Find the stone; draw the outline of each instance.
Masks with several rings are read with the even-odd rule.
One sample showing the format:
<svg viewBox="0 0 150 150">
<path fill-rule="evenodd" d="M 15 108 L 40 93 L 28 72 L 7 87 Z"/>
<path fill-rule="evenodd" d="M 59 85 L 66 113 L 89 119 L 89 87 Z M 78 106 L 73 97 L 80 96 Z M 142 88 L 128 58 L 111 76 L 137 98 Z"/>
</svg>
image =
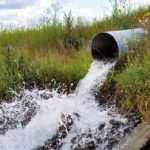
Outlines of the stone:
<svg viewBox="0 0 150 150">
<path fill-rule="evenodd" d="M 90 150 L 94 150 L 95 149 L 95 145 L 94 141 L 91 141 L 86 144 L 88 149 Z"/>
</svg>

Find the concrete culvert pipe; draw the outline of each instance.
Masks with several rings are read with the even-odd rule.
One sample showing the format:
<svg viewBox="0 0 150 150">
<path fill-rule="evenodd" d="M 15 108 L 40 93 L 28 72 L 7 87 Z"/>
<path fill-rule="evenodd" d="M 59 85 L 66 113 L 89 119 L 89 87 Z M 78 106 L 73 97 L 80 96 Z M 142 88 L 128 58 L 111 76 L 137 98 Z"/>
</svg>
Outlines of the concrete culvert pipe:
<svg viewBox="0 0 150 150">
<path fill-rule="evenodd" d="M 113 31 L 102 33 L 98 33 L 94 38 L 92 42 L 91 51 L 92 55 L 94 59 L 112 58 L 117 58 L 124 55 L 124 54 L 128 52 L 129 45 L 133 46 L 133 47 L 137 45 L 138 41 L 140 41 L 144 39 L 145 35 L 145 31 L 141 28 L 137 28 L 135 29 L 123 30 Z"/>
</svg>

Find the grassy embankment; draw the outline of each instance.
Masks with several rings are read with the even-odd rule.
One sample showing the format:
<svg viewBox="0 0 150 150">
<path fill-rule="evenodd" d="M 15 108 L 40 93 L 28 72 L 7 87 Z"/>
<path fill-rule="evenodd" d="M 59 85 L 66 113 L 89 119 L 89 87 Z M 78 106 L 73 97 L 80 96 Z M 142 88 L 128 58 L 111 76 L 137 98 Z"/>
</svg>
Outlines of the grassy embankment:
<svg viewBox="0 0 150 150">
<path fill-rule="evenodd" d="M 136 49 L 132 50 L 132 52 L 127 54 L 127 56 L 126 56 L 120 60 L 120 64 L 116 67 L 117 69 L 110 73 L 107 80 L 101 90 L 99 94 L 100 95 L 100 99 L 102 99 L 106 100 L 106 98 L 102 98 L 103 94 L 111 94 L 107 96 L 112 100 L 112 97 L 116 99 L 116 103 L 119 109 L 127 114 L 133 111 L 138 113 L 142 116 L 143 120 L 150 119 L 150 50 L 150 42 L 146 40 L 143 44 L 142 42 Z"/>
<path fill-rule="evenodd" d="M 122 71 L 117 70 L 114 74 L 114 79 L 116 83 L 115 87 L 116 91 L 116 97 L 119 108 L 123 108 L 129 112 L 133 110 L 139 112 L 144 119 L 150 119 L 150 42 L 146 40 L 145 42 L 135 49 L 136 51 L 127 55 L 125 66 Z"/>
<path fill-rule="evenodd" d="M 92 60 L 90 53 L 89 42 L 95 34 L 102 31 L 118 29 L 124 29 L 136 27 L 138 22 L 138 18 L 144 15 L 145 13 L 150 12 L 150 8 L 138 8 L 140 9 L 130 12 L 130 11 L 123 13 L 119 12 L 114 14 L 110 17 L 106 17 L 101 21 L 94 21 L 90 24 L 81 20 L 77 22 L 73 21 L 74 18 L 69 14 L 65 18 L 63 24 L 58 21 L 54 23 L 49 23 L 35 28 L 25 29 L 7 29 L 0 32 L 0 99 L 4 98 L 8 100 L 9 95 L 9 88 L 14 89 L 20 86 L 25 81 L 27 85 L 32 85 L 34 82 L 39 85 L 50 83 L 51 79 L 55 79 L 68 85 L 72 83 L 77 83 L 86 73 Z M 116 94 L 119 100 L 119 105 L 123 108 L 129 108 L 133 107 L 140 112 L 146 118 L 150 118 L 150 102 L 148 93 L 149 83 L 149 51 L 149 40 L 147 42 L 131 54 L 126 57 L 126 62 L 122 68 L 113 73 L 113 79 L 115 82 Z"/>
<path fill-rule="evenodd" d="M 105 83 L 101 91 L 104 95 L 108 89 L 113 89 L 112 93 L 110 90 L 110 93 L 115 96 L 116 102 L 116 103 L 121 110 L 126 110 L 122 112 L 124 112 L 128 113 L 132 111 L 134 111 L 140 114 L 144 120 L 150 119 L 150 40 L 149 42 L 150 36 L 150 9 L 146 14 L 141 17 L 139 17 L 139 24 L 141 24 L 141 26 L 147 30 L 147 35 L 144 41 L 143 42 L 138 44 L 134 49 L 130 49 L 128 54 L 119 60 L 119 62 L 117 66 L 116 67 L 117 69 L 110 73 L 108 77 L 108 79 Z M 139 39 L 134 39 L 137 40 Z"/>
</svg>

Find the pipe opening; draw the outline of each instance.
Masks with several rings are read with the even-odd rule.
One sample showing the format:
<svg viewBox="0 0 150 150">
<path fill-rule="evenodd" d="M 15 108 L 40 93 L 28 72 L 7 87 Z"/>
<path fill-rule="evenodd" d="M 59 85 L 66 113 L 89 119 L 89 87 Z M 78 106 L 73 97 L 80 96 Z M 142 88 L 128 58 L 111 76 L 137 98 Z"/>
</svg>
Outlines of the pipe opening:
<svg viewBox="0 0 150 150">
<path fill-rule="evenodd" d="M 112 58 L 118 58 L 119 54 L 119 49 L 117 43 L 113 37 L 113 36 L 107 33 L 100 33 L 98 34 L 94 37 L 94 38 L 92 42 L 91 51 L 92 55 L 94 59 Z"/>
</svg>

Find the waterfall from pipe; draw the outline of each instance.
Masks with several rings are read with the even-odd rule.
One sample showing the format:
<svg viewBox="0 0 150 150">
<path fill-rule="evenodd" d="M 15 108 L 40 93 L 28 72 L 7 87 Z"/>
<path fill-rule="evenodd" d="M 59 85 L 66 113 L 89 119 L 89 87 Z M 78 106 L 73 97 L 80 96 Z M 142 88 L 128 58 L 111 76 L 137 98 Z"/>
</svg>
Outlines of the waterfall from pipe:
<svg viewBox="0 0 150 150">
<path fill-rule="evenodd" d="M 54 137 L 58 139 L 59 143 L 56 149 L 64 150 L 68 150 L 80 148 L 87 148 L 90 143 L 98 150 L 103 150 L 108 144 L 108 135 L 112 127 L 110 120 L 114 119 L 125 124 L 128 120 L 124 118 L 114 110 L 113 106 L 108 108 L 100 106 L 98 104 L 95 100 L 95 95 L 98 91 L 100 87 L 106 79 L 107 74 L 115 64 L 117 62 L 110 60 L 112 61 L 104 60 L 100 61 L 94 60 L 89 69 L 87 74 L 78 84 L 75 91 L 71 94 L 67 95 L 66 94 L 58 93 L 57 90 L 48 90 L 50 89 L 41 90 L 35 89 L 31 91 L 29 90 L 24 90 L 19 94 L 15 96 L 12 103 L 8 103 L 4 102 L 0 104 L 0 150 L 40 150 L 40 146 L 46 145 L 47 141 L 53 140 Z M 111 135 L 120 138 L 123 134 L 123 127 L 118 129 L 118 134 L 115 133 Z M 49 144 L 49 149 L 55 149 L 54 146 Z"/>
</svg>

